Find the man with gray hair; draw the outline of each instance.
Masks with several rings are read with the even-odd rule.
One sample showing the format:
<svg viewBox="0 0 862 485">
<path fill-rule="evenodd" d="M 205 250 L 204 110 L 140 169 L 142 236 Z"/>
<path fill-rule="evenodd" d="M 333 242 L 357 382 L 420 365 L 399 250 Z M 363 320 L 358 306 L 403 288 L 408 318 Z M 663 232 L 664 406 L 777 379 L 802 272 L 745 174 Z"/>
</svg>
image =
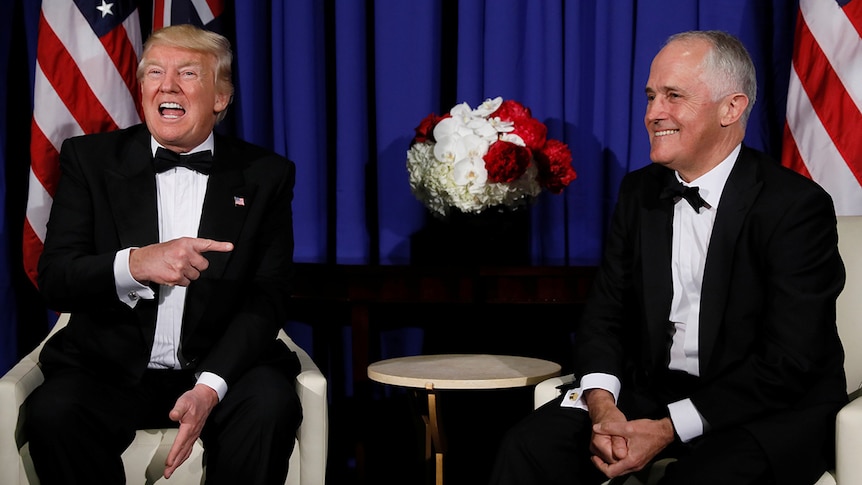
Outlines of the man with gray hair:
<svg viewBox="0 0 862 485">
<path fill-rule="evenodd" d="M 646 121 L 652 164 L 628 174 L 622 181 L 603 256 L 586 308 L 574 332 L 575 383 L 559 398 L 544 405 L 510 430 L 501 446 L 491 484 L 596 484 L 640 470 L 660 458 L 674 458 L 661 481 L 663 485 L 813 484 L 834 459 L 834 418 L 847 399 L 842 348 L 835 323 L 835 303 L 844 283 L 844 270 L 837 246 L 836 218 L 831 198 L 817 184 L 743 144 L 747 119 L 756 96 L 755 70 L 746 49 L 737 38 L 720 31 L 691 31 L 671 36 L 652 62 L 646 89 Z"/>
</svg>

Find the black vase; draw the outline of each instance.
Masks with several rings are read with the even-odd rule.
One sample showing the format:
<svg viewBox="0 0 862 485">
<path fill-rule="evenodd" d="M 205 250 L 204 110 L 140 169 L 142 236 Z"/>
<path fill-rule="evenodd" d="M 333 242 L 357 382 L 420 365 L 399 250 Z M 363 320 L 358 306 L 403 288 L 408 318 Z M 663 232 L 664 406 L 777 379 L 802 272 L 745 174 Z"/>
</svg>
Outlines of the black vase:
<svg viewBox="0 0 862 485">
<path fill-rule="evenodd" d="M 529 264 L 529 212 L 528 208 L 510 209 L 500 209 L 492 208 L 479 213 L 466 213 L 453 209 L 447 218 L 429 217 L 425 226 L 411 237 L 411 263 L 421 265 L 459 265 L 486 266 L 490 265 L 517 266 Z"/>
</svg>

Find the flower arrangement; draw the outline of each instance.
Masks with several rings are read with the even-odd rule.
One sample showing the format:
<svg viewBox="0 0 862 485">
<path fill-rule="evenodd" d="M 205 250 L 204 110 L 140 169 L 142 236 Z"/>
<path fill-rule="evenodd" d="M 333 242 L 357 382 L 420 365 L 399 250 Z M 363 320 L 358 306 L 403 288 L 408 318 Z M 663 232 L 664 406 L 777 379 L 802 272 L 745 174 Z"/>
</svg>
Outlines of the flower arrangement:
<svg viewBox="0 0 862 485">
<path fill-rule="evenodd" d="M 533 202 L 543 189 L 558 194 L 577 176 L 571 164 L 573 156 L 567 145 L 557 140 L 547 138 L 547 126 L 531 116 L 531 111 L 518 102 L 498 98 L 486 100 L 474 110 L 466 103 L 456 105 L 444 116 L 428 115 L 415 129 L 415 136 L 407 153 L 407 166 L 412 193 L 436 216 L 446 218 L 453 207 L 465 213 L 478 213 L 493 207 L 513 208 Z"/>
</svg>

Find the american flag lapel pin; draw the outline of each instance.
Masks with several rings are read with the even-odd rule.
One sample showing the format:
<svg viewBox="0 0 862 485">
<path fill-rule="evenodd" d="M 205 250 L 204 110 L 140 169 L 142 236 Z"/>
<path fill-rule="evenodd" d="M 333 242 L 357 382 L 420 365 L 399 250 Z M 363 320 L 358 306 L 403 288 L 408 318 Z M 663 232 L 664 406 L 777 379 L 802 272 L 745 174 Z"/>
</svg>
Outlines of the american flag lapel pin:
<svg viewBox="0 0 862 485">
<path fill-rule="evenodd" d="M 237 207 L 244 207 L 245 205 L 245 199 L 242 197 L 238 196 L 234 196 L 234 206 Z"/>
</svg>

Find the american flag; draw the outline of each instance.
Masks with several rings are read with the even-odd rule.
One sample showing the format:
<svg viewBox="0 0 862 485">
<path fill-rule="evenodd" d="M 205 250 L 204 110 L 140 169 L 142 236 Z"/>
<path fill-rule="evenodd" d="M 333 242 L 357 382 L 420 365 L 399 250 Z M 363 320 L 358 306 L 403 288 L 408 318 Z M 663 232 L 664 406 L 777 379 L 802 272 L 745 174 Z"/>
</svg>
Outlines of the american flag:
<svg viewBox="0 0 862 485">
<path fill-rule="evenodd" d="M 38 259 L 42 251 L 50 209 L 59 177 L 59 150 L 63 140 L 71 136 L 101 132 L 127 127 L 141 122 L 140 91 L 136 78 L 136 69 L 142 47 L 142 30 L 138 6 L 147 3 L 133 0 L 43 0 L 41 5 L 34 89 L 34 108 L 31 126 L 31 162 L 27 211 L 23 232 L 23 261 L 28 277 L 36 285 Z M 223 12 L 224 0 L 154 0 L 151 13 L 153 30 L 172 24 L 193 23 L 199 26 L 209 24 Z"/>
<path fill-rule="evenodd" d="M 838 215 L 862 215 L 862 0 L 800 0 L 796 27 L 793 58 L 788 94 L 786 123 L 784 132 L 782 164 L 791 168 L 815 180 L 832 195 Z"/>
<path fill-rule="evenodd" d="M 74 0 L 43 0 L 40 17 L 34 88 L 34 108 L 31 126 L 31 163 L 27 209 L 23 239 L 24 266 L 30 280 L 36 284 L 38 258 L 43 248 L 47 220 L 59 177 L 59 148 L 66 138 L 77 135 L 107 131 L 132 125 L 141 122 L 140 97 L 135 73 L 142 44 L 140 21 L 134 0 Z"/>
</svg>

